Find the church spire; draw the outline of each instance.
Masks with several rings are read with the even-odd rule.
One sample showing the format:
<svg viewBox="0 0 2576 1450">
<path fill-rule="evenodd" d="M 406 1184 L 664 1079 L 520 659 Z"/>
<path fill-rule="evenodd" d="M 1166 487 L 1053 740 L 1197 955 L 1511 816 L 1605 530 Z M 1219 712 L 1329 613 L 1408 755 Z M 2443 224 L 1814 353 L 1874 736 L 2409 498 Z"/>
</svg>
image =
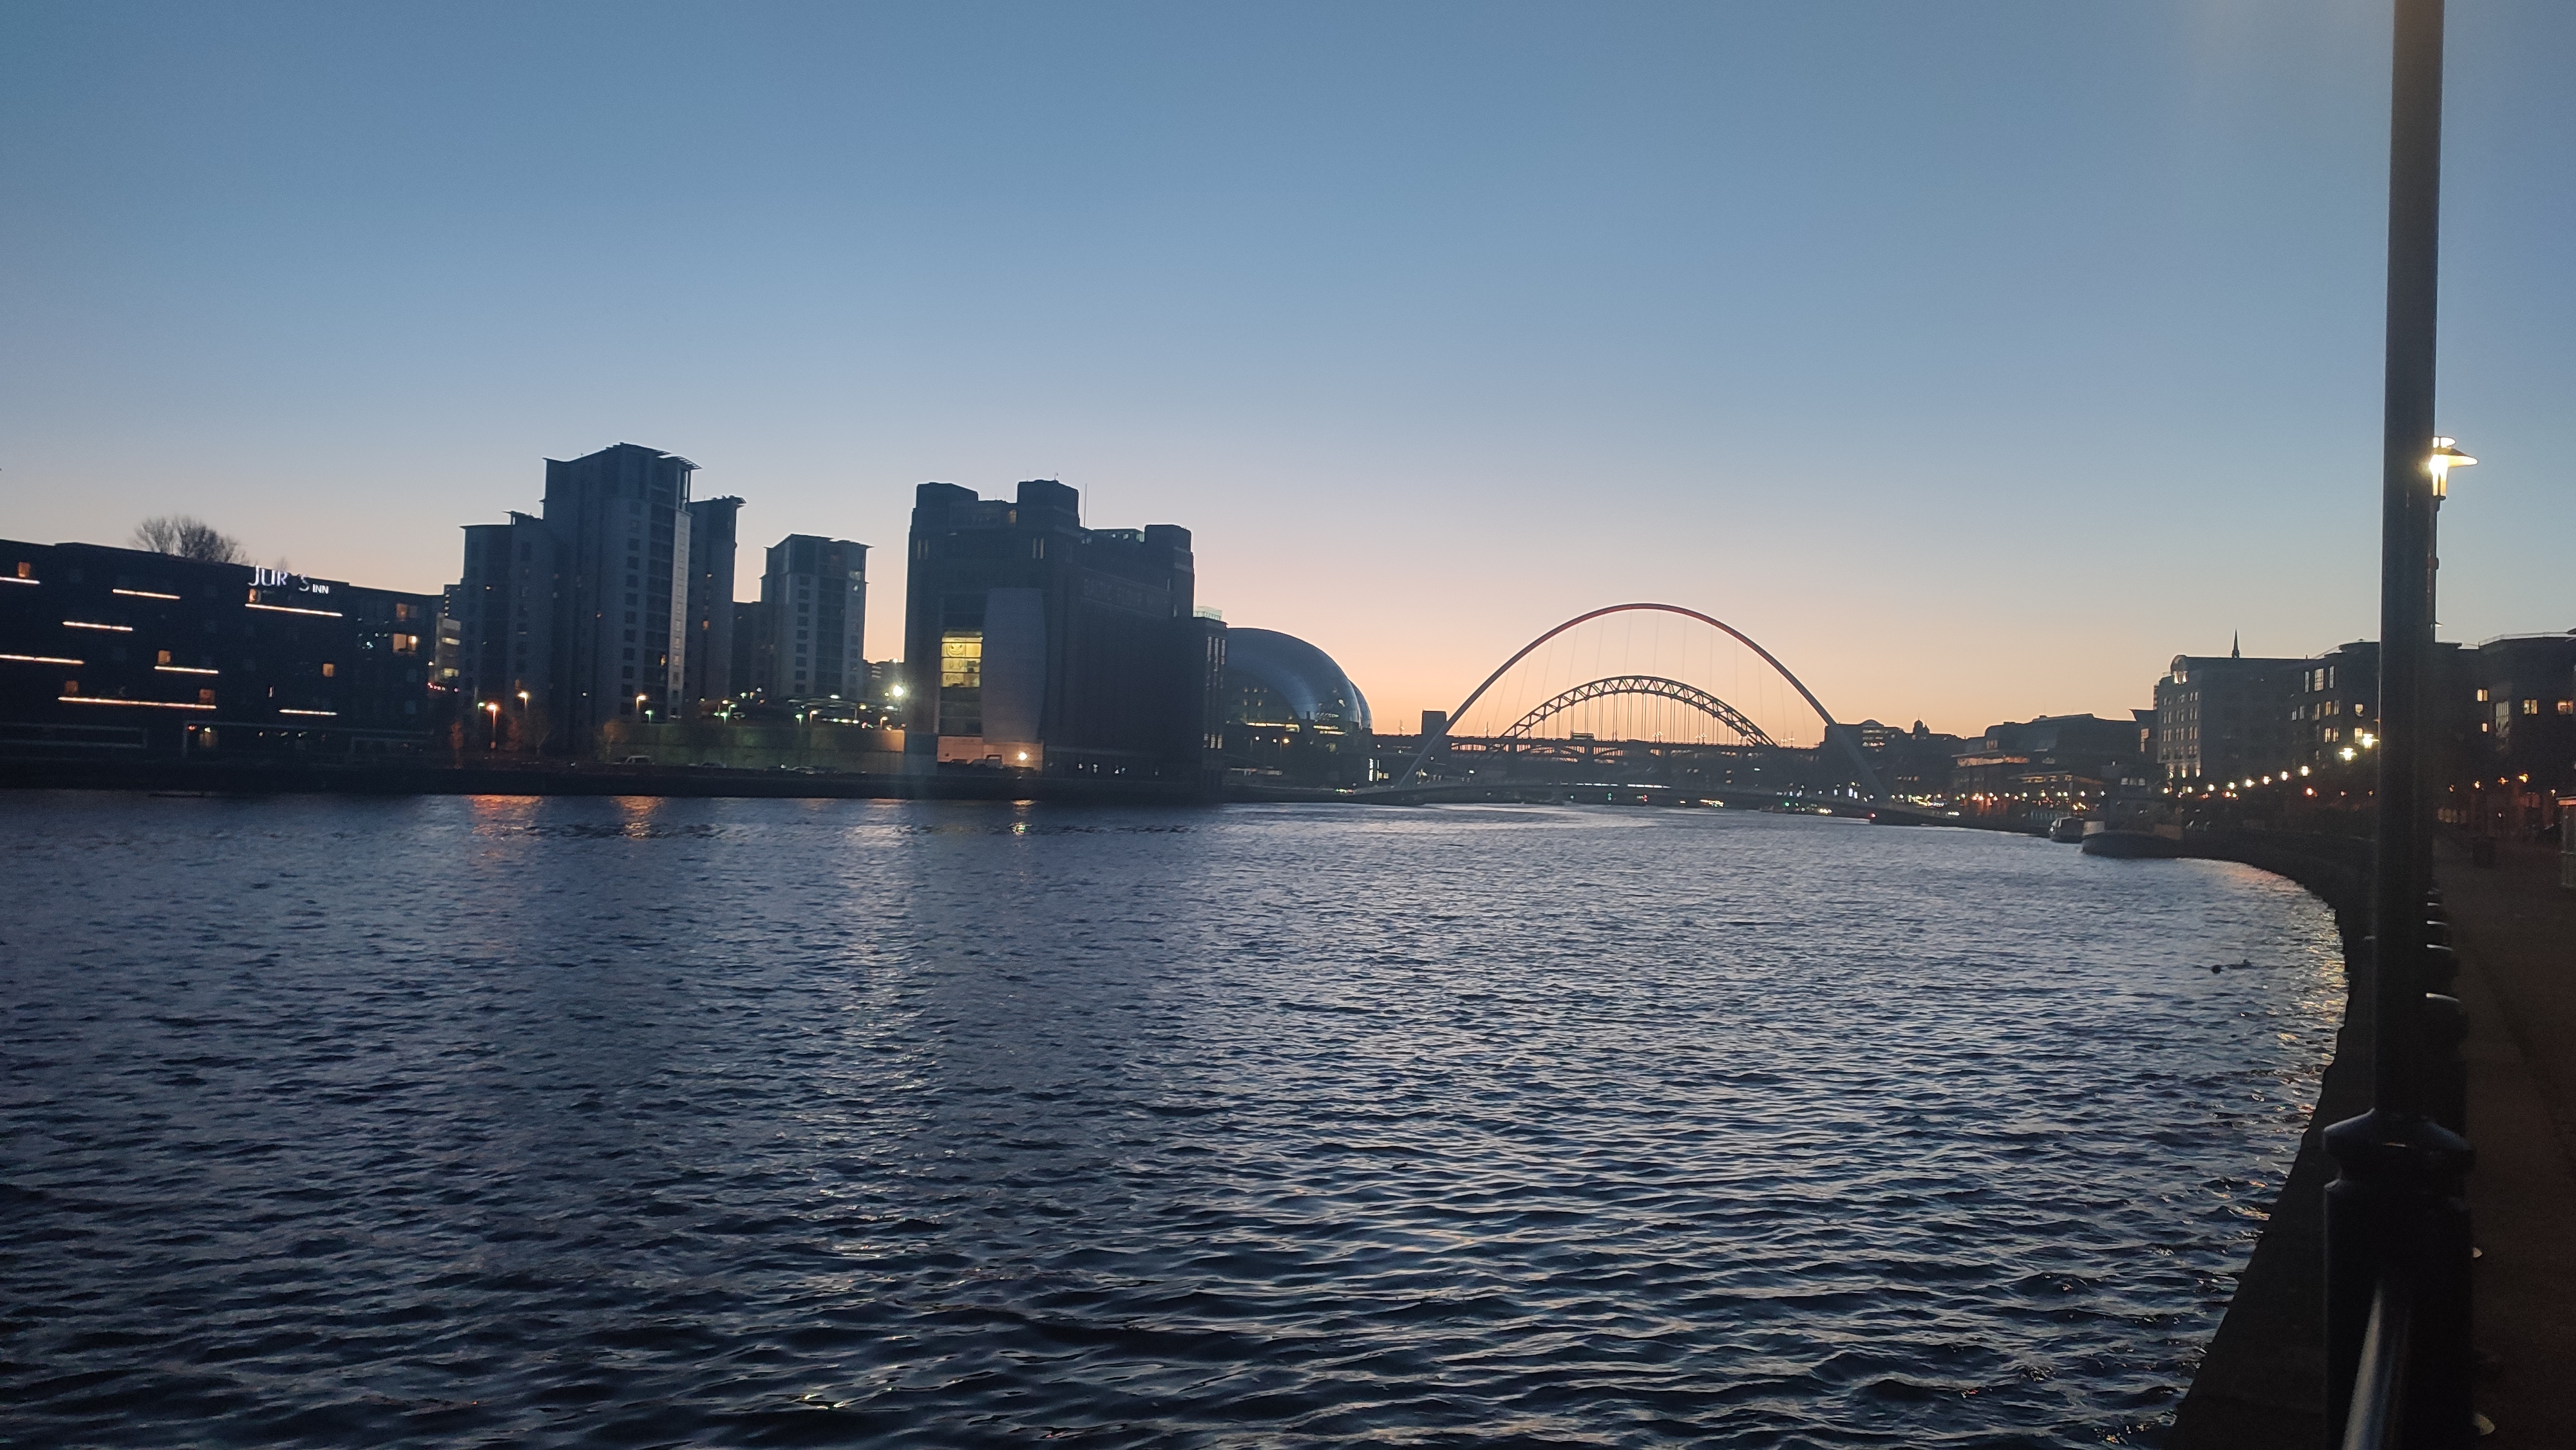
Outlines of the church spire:
<svg viewBox="0 0 2576 1450">
<path fill-rule="evenodd" d="M 2230 658 L 2241 658 L 2241 631 L 2232 633 L 2231 641 L 2231 651 Z"/>
</svg>

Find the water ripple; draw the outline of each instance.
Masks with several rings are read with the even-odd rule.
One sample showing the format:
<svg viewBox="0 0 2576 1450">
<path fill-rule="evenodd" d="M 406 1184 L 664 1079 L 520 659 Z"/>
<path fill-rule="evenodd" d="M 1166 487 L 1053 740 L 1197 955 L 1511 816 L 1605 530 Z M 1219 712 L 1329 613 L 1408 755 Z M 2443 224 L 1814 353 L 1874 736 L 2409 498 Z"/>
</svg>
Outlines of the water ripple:
<svg viewBox="0 0 2576 1450">
<path fill-rule="evenodd" d="M 17 1444 L 1108 1445 L 2054 1445 L 2152 1442 L 2214 1323 L 2297 1137 L 2341 999 L 2331 921 L 2294 887 L 2216 862 L 2102 862 L 2035 840 L 1735 814 L 1524 809 L 1237 808 L 1184 814 L 847 801 L 205 801 L 20 795 L 1 801 L 0 1386 Z"/>
</svg>

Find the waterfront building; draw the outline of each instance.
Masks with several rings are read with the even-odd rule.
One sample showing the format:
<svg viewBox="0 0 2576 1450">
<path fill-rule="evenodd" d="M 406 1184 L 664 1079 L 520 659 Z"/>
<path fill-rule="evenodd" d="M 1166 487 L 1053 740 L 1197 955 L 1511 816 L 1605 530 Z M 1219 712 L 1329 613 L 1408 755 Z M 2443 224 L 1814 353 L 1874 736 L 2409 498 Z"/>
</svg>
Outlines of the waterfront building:
<svg viewBox="0 0 2576 1450">
<path fill-rule="evenodd" d="M 769 667 L 770 653 L 765 608 L 759 601 L 736 601 L 732 605 L 732 648 L 728 672 L 728 697 L 738 702 L 754 699 Z"/>
<path fill-rule="evenodd" d="M 2300 699 L 2292 712 L 2303 747 L 2299 763 L 2315 766 L 2357 759 L 2365 737 L 2375 738 L 2374 718 L 2378 699 L 2378 647 L 2376 641 L 2365 640 L 2348 643 L 2303 664 Z"/>
<path fill-rule="evenodd" d="M 733 672 L 737 517 L 744 501 L 737 496 L 690 501 L 686 506 L 689 517 L 685 632 L 687 639 L 681 689 L 684 715 L 698 713 L 732 695 Z"/>
<path fill-rule="evenodd" d="M 442 586 L 434 649 L 432 680 L 439 688 L 454 691 L 462 675 L 461 658 L 462 648 L 460 586 L 452 584 Z"/>
<path fill-rule="evenodd" d="M 1230 627 L 1225 634 L 1219 737 L 1225 766 L 1290 784 L 1365 785 L 1373 779 L 1375 750 L 1369 706 L 1359 689 L 1328 654 L 1308 642 L 1277 631 Z"/>
<path fill-rule="evenodd" d="M 2292 768 L 2307 757 L 2309 744 L 2293 715 L 2305 699 L 2306 659 L 2246 657 L 2234 649 L 2228 657 L 2176 656 L 2156 685 L 2154 741 L 2161 777 L 2168 782 L 2241 779 Z"/>
<path fill-rule="evenodd" d="M 572 460 L 547 460 L 541 516 L 512 513 L 507 524 L 468 526 L 458 625 L 466 708 L 520 716 L 513 744 L 560 754 L 586 753 L 599 726 L 620 719 L 667 717 L 683 704 L 689 636 L 690 548 L 689 482 L 697 464 L 660 450 L 624 443 Z"/>
<path fill-rule="evenodd" d="M 1885 792 L 1898 798 L 1923 799 L 1948 795 L 1957 759 L 1969 746 L 1962 737 L 1929 731 L 1921 720 L 1914 722 L 1911 730 L 1882 724 L 1872 719 L 1850 728 Z"/>
<path fill-rule="evenodd" d="M 935 482 L 918 486 L 908 542 L 905 636 L 909 682 L 906 749 L 914 770 L 945 763 L 974 763 L 1059 774 L 1195 776 L 1204 756 L 1221 747 L 1225 625 L 1196 611 L 1190 533 L 1185 528 L 1097 529 L 1082 525 L 1077 491 L 1051 479 L 1021 482 L 1014 499 L 985 499 L 965 488 Z"/>
<path fill-rule="evenodd" d="M 434 681 L 436 596 L 372 588 L 285 572 L 95 545 L 0 542 L 0 751 L 119 759 L 210 752 L 345 756 L 418 753 L 432 743 L 441 718 Z"/>
<path fill-rule="evenodd" d="M 2501 636 L 2483 642 L 2475 649 L 2477 724 L 2485 745 L 2483 773 L 2517 794 L 2534 795 L 2533 807 L 2576 784 L 2576 635 L 2556 633 Z"/>
<path fill-rule="evenodd" d="M 474 742 L 488 749 L 534 751 L 547 740 L 557 697 L 553 660 L 560 632 L 558 536 L 535 516 L 513 511 L 504 524 L 466 526 L 462 577 L 455 591 L 458 646 L 457 696 Z"/>
<path fill-rule="evenodd" d="M 2298 763 L 2314 768 L 2346 767 L 2362 760 L 2377 740 L 2379 646 L 2376 641 L 2356 640 L 2302 663 L 2300 698 L 2292 712 L 2294 734 L 2303 747 Z M 2454 642 L 2437 642 L 2428 665 L 2431 691 L 2427 720 L 2433 735 L 2424 764 L 2432 779 L 2444 780 L 2478 776 L 2489 753 L 2486 710 L 2479 682 L 2480 655 Z"/>
<path fill-rule="evenodd" d="M 866 596 L 866 544 L 811 535 L 789 535 L 767 550 L 758 617 L 761 633 L 752 680 L 753 692 L 773 702 L 808 699 L 858 699 L 866 687 L 866 664 L 862 650 Z"/>
<path fill-rule="evenodd" d="M 1999 723 L 1955 757 L 1948 788 L 1953 799 L 1988 804 L 2022 802 L 2075 804 L 2100 801 L 2114 785 L 2141 772 L 2146 761 L 2147 735 L 2135 719 L 2116 720 L 2086 715 L 2042 716 L 2030 721 Z"/>
</svg>

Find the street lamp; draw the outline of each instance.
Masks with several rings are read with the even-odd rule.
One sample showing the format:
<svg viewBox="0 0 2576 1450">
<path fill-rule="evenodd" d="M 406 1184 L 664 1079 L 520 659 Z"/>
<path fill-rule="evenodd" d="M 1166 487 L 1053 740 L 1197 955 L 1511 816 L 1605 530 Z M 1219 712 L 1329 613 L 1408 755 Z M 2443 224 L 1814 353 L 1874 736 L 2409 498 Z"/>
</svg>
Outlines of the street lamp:
<svg viewBox="0 0 2576 1450">
<path fill-rule="evenodd" d="M 2458 1131 L 2451 1085 L 2461 1070 L 2442 1030 L 2460 1011 L 2427 928 L 2431 814 L 2426 790 L 2429 701 L 2434 693 L 2436 521 L 2449 470 L 2470 460 L 2435 432 L 2444 0 L 2393 0 L 2385 373 L 2381 479 L 2379 728 L 2356 741 L 2376 765 L 2369 953 L 2363 973 L 2371 1022 L 2369 1111 L 2329 1126 L 2322 1137 L 2339 1173 L 2324 1195 L 2326 1434 L 2359 1445 L 2401 1413 L 2408 1444 L 2465 1444 L 2471 1421 L 2470 1237 L 2463 1196 L 2473 1153 Z"/>
<path fill-rule="evenodd" d="M 482 706 L 487 713 L 487 750 L 497 750 L 497 720 L 500 707 L 498 701 L 485 701 Z"/>
<path fill-rule="evenodd" d="M 2434 446 L 2426 464 L 2433 479 L 2433 493 L 2437 500 L 2447 496 L 2447 474 L 2452 468 L 2474 466 L 2478 461 L 2458 449 L 2453 438 L 2438 436 L 2433 439 Z"/>
</svg>

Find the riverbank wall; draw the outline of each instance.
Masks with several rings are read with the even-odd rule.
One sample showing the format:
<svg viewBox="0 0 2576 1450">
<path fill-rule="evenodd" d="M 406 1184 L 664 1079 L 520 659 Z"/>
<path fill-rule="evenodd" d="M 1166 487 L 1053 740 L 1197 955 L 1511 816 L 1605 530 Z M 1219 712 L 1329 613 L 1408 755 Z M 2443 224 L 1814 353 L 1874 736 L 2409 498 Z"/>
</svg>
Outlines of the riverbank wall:
<svg viewBox="0 0 2576 1450">
<path fill-rule="evenodd" d="M 2248 831 L 2186 833 L 2185 855 L 2239 862 L 2293 880 L 2334 909 L 2346 961 L 2347 1004 L 2333 1055 L 2289 1173 L 2175 1419 L 2167 1445 L 2176 1450 L 2319 1450 L 2329 1444 L 2325 1418 L 2323 1193 L 2338 1171 L 2322 1137 L 2324 1127 L 2367 1110 L 2370 1090 L 2370 1025 L 2364 973 L 2352 971 L 2368 926 L 2372 847 L 2366 838 Z"/>
</svg>

